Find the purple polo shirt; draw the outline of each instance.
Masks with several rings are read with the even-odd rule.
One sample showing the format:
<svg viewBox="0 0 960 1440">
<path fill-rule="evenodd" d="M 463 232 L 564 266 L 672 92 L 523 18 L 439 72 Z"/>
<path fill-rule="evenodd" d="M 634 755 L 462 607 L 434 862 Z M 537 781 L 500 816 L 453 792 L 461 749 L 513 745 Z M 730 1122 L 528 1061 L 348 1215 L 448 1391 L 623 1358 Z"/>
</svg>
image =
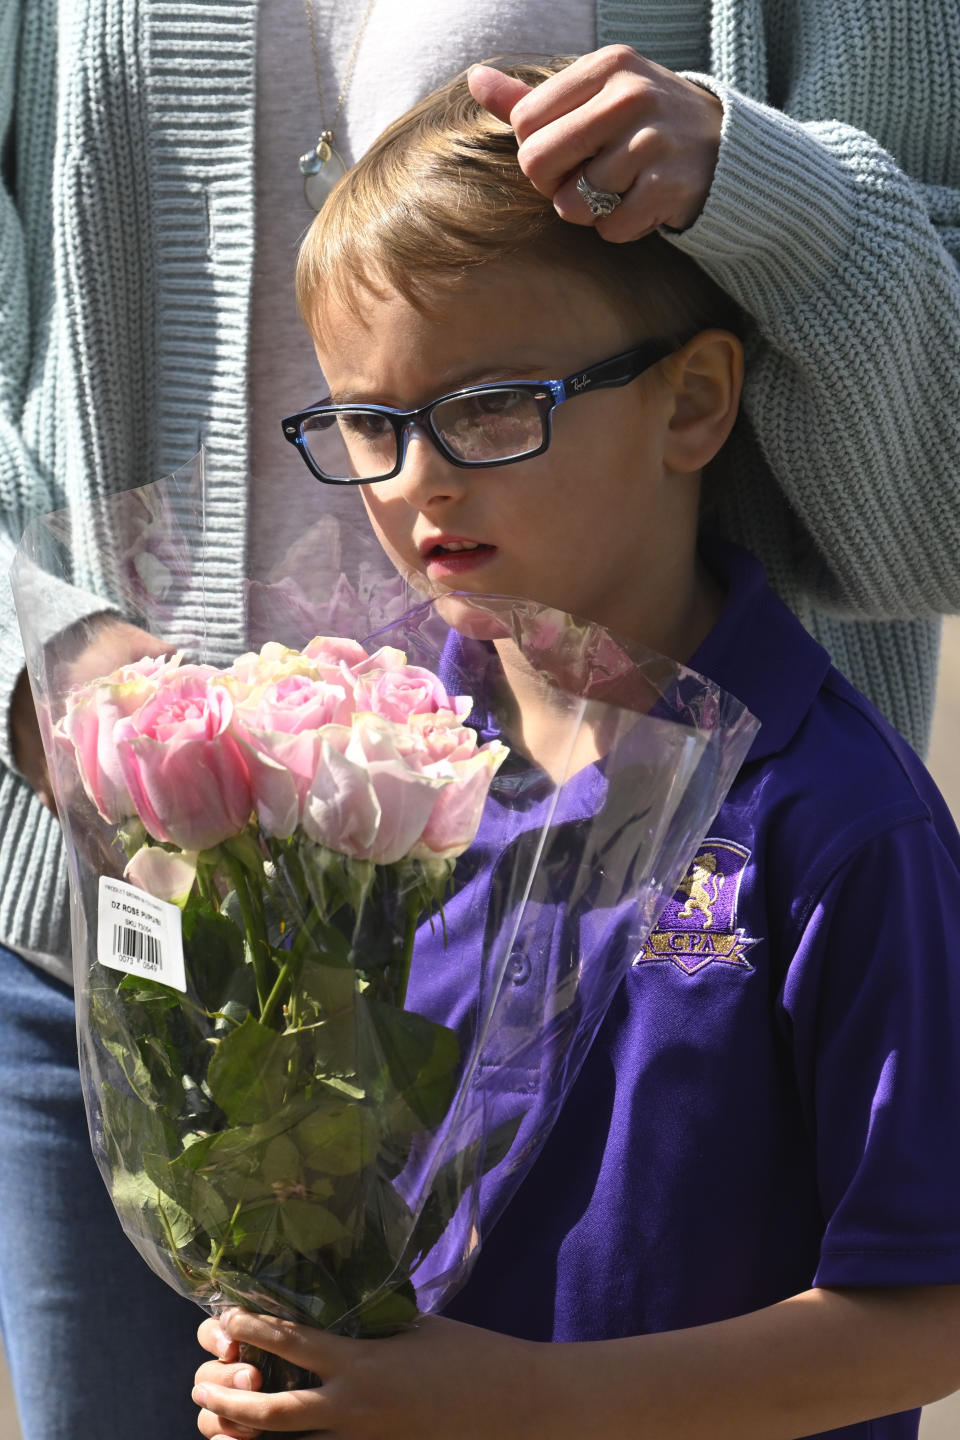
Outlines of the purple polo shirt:
<svg viewBox="0 0 960 1440">
<path fill-rule="evenodd" d="M 688 1327 L 747 1313 L 814 1286 L 960 1284 L 960 852 L 960 839 L 942 799 L 912 750 L 844 678 L 767 585 L 760 564 L 738 548 L 723 546 L 709 558 L 728 596 L 718 623 L 689 664 L 743 701 L 763 725 L 686 878 L 639 955 L 625 947 L 623 981 L 541 1154 L 493 1229 L 487 1234 L 470 1277 L 445 1314 L 535 1340 L 594 1340 Z M 919 1416 L 914 1412 L 829 1432 L 832 1440 L 914 1440 Z M 518 989 L 532 980 L 521 962 L 510 980 Z"/>
</svg>

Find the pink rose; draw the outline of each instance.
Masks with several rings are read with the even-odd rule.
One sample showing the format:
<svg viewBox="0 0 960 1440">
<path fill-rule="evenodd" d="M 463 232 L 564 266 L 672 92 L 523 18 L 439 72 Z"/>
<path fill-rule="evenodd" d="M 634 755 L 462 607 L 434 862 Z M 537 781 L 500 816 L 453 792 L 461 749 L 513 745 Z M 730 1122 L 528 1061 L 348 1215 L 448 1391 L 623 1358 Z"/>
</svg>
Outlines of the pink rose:
<svg viewBox="0 0 960 1440">
<path fill-rule="evenodd" d="M 454 724 L 395 725 L 377 715 L 356 715 L 349 731 L 333 726 L 325 732 L 322 758 L 303 807 L 303 828 L 311 839 L 353 857 L 387 865 L 410 855 L 419 858 L 452 858 L 468 846 L 474 837 L 492 777 L 508 750 L 497 741 L 477 749 L 475 733 Z"/>
<path fill-rule="evenodd" d="M 383 669 L 374 668 L 374 663 L 382 652 L 378 652 L 364 666 L 354 667 L 356 706 L 358 711 L 366 710 L 398 724 L 404 724 L 412 715 L 452 710 L 461 721 L 473 707 L 470 697 L 449 697 L 439 678 L 430 671 L 413 665 L 389 666 Z"/>
<path fill-rule="evenodd" d="M 236 702 L 254 704 L 264 687 L 292 675 L 298 675 L 313 679 L 322 678 L 323 671 L 316 663 L 301 653 L 275 642 L 267 642 L 259 653 L 251 652 L 240 655 L 220 677 Z M 335 663 L 325 669 L 336 671 Z"/>
<path fill-rule="evenodd" d="M 324 738 L 323 753 L 303 808 L 303 828 L 310 838 L 343 854 L 383 864 L 393 863 L 408 854 L 424 830 L 444 782 L 409 766 L 399 748 L 393 726 L 377 716 L 355 716 L 349 732 L 330 730 Z"/>
<path fill-rule="evenodd" d="M 328 665 L 336 666 L 342 662 L 351 667 L 361 664 L 370 658 L 366 650 L 357 642 L 345 638 L 316 636 L 303 649 L 302 654 L 309 659 Z"/>
<path fill-rule="evenodd" d="M 476 732 L 458 724 L 457 716 L 451 712 L 440 712 L 435 715 L 419 714 L 411 716 L 402 743 L 407 763 L 427 774 L 444 782 L 422 835 L 411 853 L 416 858 L 454 858 L 469 846 L 476 834 L 491 780 L 508 753 L 508 748 L 498 741 L 488 743 L 478 748 Z"/>
<path fill-rule="evenodd" d="M 236 719 L 245 726 L 260 731 L 294 734 L 317 729 L 329 724 L 349 724 L 354 708 L 352 689 L 346 680 L 339 684 L 294 673 L 267 685 L 258 694 L 255 705 L 237 704 Z"/>
<path fill-rule="evenodd" d="M 354 662 L 350 662 L 352 673 L 357 677 L 373 672 L 404 669 L 407 665 L 407 659 L 404 652 L 395 647 L 387 646 L 382 646 L 371 655 Z"/>
<path fill-rule="evenodd" d="M 460 717 L 452 711 L 439 711 L 435 713 L 422 713 L 411 715 L 407 724 L 405 737 L 402 743 L 409 762 L 417 768 L 422 768 L 442 762 L 451 763 L 470 758 L 477 752 L 477 732 L 460 724 Z"/>
<path fill-rule="evenodd" d="M 137 712 L 117 722 L 114 731 L 120 769 L 137 813 L 154 839 L 172 843 L 185 850 L 205 850 L 240 832 L 250 820 L 252 805 L 249 771 L 242 751 L 230 728 L 234 704 L 218 672 L 192 667 L 166 678 Z"/>
<path fill-rule="evenodd" d="M 120 768 L 113 735 L 117 723 L 137 710 L 156 690 L 161 680 L 175 671 L 180 663 L 180 655 L 170 657 L 148 657 L 120 667 L 107 676 L 75 687 L 68 693 L 65 714 L 56 727 L 57 738 L 68 742 L 74 756 L 84 788 L 102 817 L 109 822 L 116 823 L 134 814 L 135 808 Z"/>
<path fill-rule="evenodd" d="M 509 751 L 499 742 L 488 742 L 469 758 L 454 763 L 455 776 L 446 783 L 440 791 L 420 839 L 410 852 L 414 859 L 451 859 L 459 855 L 472 843 L 477 831 L 493 776 Z"/>
<path fill-rule="evenodd" d="M 353 695 L 348 681 L 335 685 L 300 675 L 289 675 L 263 688 L 255 706 L 237 706 L 232 727 L 245 752 L 249 768 L 254 806 L 264 831 L 280 838 L 287 838 L 299 824 L 308 791 L 321 760 L 323 732 L 331 725 L 349 725 L 353 711 Z"/>
<path fill-rule="evenodd" d="M 184 908 L 197 875 L 197 852 L 171 852 L 155 846 L 143 846 L 132 858 L 125 868 L 124 879 L 155 897 Z"/>
</svg>

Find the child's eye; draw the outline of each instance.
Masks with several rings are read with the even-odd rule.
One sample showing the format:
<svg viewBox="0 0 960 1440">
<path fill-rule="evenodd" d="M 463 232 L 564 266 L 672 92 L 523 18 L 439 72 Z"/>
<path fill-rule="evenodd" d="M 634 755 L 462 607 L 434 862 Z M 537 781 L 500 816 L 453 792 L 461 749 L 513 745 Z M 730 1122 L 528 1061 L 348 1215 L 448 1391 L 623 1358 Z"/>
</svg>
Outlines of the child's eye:
<svg viewBox="0 0 960 1440">
<path fill-rule="evenodd" d="M 338 419 L 341 431 L 346 441 L 360 441 L 368 443 L 375 443 L 381 441 L 388 436 L 392 437 L 392 426 L 387 418 L 374 412 L 347 412 L 339 415 Z"/>
</svg>

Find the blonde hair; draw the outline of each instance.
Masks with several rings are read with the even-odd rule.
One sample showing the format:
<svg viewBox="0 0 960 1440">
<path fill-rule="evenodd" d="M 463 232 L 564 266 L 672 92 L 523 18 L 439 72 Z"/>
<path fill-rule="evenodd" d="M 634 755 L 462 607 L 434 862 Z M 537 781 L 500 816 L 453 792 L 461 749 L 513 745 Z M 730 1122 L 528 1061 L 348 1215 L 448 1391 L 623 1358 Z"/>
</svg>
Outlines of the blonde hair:
<svg viewBox="0 0 960 1440">
<path fill-rule="evenodd" d="M 307 327 L 321 335 L 327 297 L 357 314 L 361 309 L 363 289 L 377 296 L 395 290 L 420 310 L 431 311 L 479 266 L 506 259 L 535 261 L 587 276 L 620 305 L 627 303 L 637 315 L 638 339 L 661 338 L 677 346 L 704 328 L 717 326 L 740 331 L 738 308 L 695 263 L 655 234 L 625 245 L 605 242 L 593 229 L 564 222 L 518 167 L 515 132 L 472 99 L 464 71 L 392 123 L 336 186 L 305 237 L 297 264 L 297 302 Z M 568 57 L 545 62 L 501 65 L 505 72 L 535 86 L 571 63 Z"/>
</svg>

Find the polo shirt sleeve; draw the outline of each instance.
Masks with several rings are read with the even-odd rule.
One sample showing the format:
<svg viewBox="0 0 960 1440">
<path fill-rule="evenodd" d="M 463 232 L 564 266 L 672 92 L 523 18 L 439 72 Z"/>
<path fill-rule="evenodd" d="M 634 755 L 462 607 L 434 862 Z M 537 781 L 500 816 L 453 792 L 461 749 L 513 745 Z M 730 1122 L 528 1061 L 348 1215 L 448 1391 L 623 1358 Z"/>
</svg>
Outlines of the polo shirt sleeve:
<svg viewBox="0 0 960 1440">
<path fill-rule="evenodd" d="M 856 1286 L 960 1283 L 960 874 L 954 857 L 931 821 L 917 820 L 895 827 L 860 847 L 823 886 L 804 924 L 779 998 L 812 1140 L 825 1228 L 814 1286 Z"/>
</svg>

